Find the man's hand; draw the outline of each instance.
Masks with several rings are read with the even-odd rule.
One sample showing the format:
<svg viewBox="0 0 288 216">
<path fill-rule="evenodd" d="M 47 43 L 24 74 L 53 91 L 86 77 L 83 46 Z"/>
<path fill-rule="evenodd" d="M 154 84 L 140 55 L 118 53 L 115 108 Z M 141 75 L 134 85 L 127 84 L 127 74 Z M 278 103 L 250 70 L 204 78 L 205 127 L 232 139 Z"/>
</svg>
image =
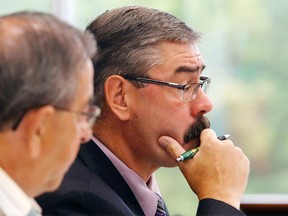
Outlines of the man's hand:
<svg viewBox="0 0 288 216">
<path fill-rule="evenodd" d="M 234 146 L 231 140 L 227 140 L 221 141 L 217 139 L 217 137 L 214 131 L 210 129 L 206 129 L 202 131 L 200 138 L 200 148 L 198 153 L 193 158 L 183 162 L 178 162 L 178 166 L 183 174 L 192 190 L 194 191 L 200 200 L 206 198 L 213 198 L 227 203 L 238 209 L 240 208 L 240 201 L 247 185 L 250 164 L 249 160 L 245 155 L 240 148 Z M 175 159 L 185 151 L 177 141 L 170 137 L 166 136 L 161 136 L 158 141 L 160 145 L 164 148 L 171 157 Z"/>
</svg>

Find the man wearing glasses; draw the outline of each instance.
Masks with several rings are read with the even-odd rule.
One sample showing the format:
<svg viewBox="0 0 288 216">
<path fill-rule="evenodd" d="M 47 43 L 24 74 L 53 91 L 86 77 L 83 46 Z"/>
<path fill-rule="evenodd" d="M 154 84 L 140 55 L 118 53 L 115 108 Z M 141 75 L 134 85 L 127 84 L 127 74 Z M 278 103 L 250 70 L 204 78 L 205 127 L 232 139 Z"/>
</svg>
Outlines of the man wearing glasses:
<svg viewBox="0 0 288 216">
<path fill-rule="evenodd" d="M 246 187 L 249 170 L 249 159 L 229 140 L 221 141 L 217 139 L 215 134 L 211 129 L 207 129 L 210 125 L 208 119 L 204 115 L 212 110 L 212 104 L 207 95 L 211 79 L 202 75 L 205 65 L 201 54 L 196 45 L 199 34 L 171 15 L 157 10 L 140 7 L 124 7 L 105 12 L 94 20 L 87 28 L 97 39 L 99 50 L 98 58 L 94 60 L 94 68 L 97 73 L 94 78 L 95 94 L 97 103 L 101 105 L 101 116 L 94 125 L 92 141 L 81 147 L 77 159 L 66 176 L 62 185 L 56 193 L 42 196 L 38 200 L 47 213 L 102 215 L 109 215 L 108 211 L 115 211 L 110 215 L 169 215 L 167 208 L 161 198 L 161 194 L 154 176 L 154 172 L 161 167 L 179 167 L 193 191 L 197 194 L 200 200 L 197 215 L 244 215 L 239 211 L 240 199 Z M 184 152 L 199 146 L 199 150 L 193 159 L 177 163 L 176 158 Z M 100 177 L 111 190 L 108 195 L 94 190 L 97 185 L 96 177 Z"/>
<path fill-rule="evenodd" d="M 41 210 L 32 197 L 37 196 L 42 193 L 54 190 L 59 186 L 67 170 L 76 157 L 81 143 L 87 142 L 90 138 L 91 132 L 91 127 L 101 110 L 93 104 L 93 69 L 91 59 L 96 50 L 95 42 L 92 35 L 84 34 L 72 27 L 47 14 L 32 12 L 19 12 L 0 17 L 0 215 L 14 216 L 19 215 L 41 215 Z"/>
</svg>

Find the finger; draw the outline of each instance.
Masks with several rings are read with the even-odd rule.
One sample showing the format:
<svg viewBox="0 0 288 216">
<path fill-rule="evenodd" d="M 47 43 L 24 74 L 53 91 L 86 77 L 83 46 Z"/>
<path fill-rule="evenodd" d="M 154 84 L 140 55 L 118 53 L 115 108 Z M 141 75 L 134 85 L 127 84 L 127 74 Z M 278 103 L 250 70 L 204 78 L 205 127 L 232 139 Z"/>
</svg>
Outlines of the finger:
<svg viewBox="0 0 288 216">
<path fill-rule="evenodd" d="M 172 157 L 176 159 L 178 156 L 185 152 L 185 149 L 174 139 L 170 137 L 166 136 L 161 136 L 158 140 L 158 144 Z"/>
<path fill-rule="evenodd" d="M 203 141 L 212 139 L 216 139 L 216 133 L 211 129 L 205 129 L 201 132 L 200 136 L 200 140 Z"/>
</svg>

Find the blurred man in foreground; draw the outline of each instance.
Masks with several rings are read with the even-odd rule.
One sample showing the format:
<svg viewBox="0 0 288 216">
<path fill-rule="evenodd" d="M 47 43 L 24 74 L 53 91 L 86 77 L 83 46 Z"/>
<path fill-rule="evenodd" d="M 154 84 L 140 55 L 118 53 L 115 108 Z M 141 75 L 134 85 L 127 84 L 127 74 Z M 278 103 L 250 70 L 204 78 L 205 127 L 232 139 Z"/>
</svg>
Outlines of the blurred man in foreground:
<svg viewBox="0 0 288 216">
<path fill-rule="evenodd" d="M 81 32 L 50 15 L 33 12 L 21 12 L 0 17 L 0 215 L 39 215 L 42 211 L 32 198 L 44 192 L 54 190 L 58 187 L 70 165 L 74 160 L 81 143 L 86 142 L 90 139 L 91 131 L 90 126 L 99 112 L 99 108 L 93 105 L 93 68 L 91 60 L 96 50 L 95 40 L 91 34 Z"/>
</svg>

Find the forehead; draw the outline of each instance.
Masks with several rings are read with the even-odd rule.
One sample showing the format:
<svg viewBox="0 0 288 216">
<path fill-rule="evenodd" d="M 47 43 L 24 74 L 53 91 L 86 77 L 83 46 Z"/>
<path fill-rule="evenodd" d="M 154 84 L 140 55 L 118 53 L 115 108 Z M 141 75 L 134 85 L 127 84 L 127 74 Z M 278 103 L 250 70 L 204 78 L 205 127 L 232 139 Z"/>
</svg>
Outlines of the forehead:
<svg viewBox="0 0 288 216">
<path fill-rule="evenodd" d="M 177 73 L 184 72 L 201 72 L 205 67 L 203 58 L 196 44 L 182 44 L 176 43 L 166 42 L 159 44 L 156 48 L 158 49 L 161 60 L 159 64 L 152 68 L 151 73 L 153 73 L 153 71 L 157 71 L 157 73 L 161 73 L 161 71 L 165 71 L 165 74 L 170 73 L 170 75 Z"/>
</svg>

